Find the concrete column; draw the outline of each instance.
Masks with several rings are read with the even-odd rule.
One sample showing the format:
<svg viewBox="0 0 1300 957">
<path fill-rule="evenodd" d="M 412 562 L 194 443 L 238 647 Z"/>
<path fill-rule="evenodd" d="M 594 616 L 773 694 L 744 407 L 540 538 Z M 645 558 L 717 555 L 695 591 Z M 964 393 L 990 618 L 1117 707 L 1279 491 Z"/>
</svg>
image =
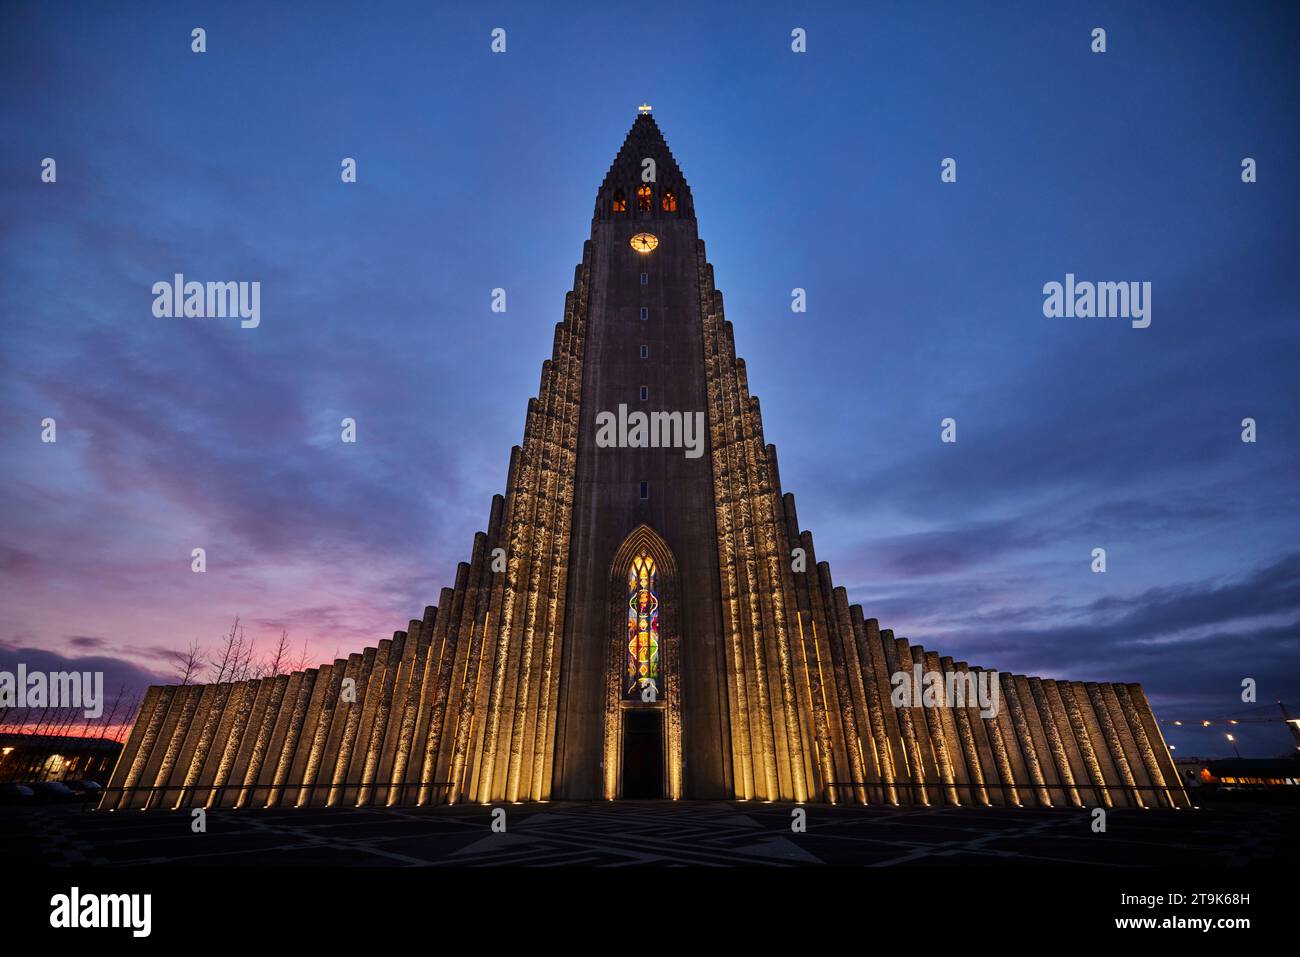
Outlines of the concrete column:
<svg viewBox="0 0 1300 957">
<path fill-rule="evenodd" d="M 850 758 L 849 743 L 855 732 L 855 724 L 845 725 L 845 712 L 852 716 L 852 704 L 833 649 L 829 619 L 830 611 L 826 606 L 812 532 L 802 531 L 800 535 L 800 545 L 804 550 L 807 569 L 803 576 L 806 580 L 810 617 L 809 626 L 813 649 L 818 665 L 823 704 L 826 711 L 834 764 L 834 774 L 830 782 L 840 786 L 833 788 L 835 802 L 850 801 L 849 790 L 844 785 L 853 783 L 853 763 Z"/>
<path fill-rule="evenodd" d="M 979 721 L 986 734 L 1001 784 L 994 802 L 1019 807 L 1025 803 L 1025 790 L 1021 785 L 1027 777 L 1011 723 L 1007 703 L 1002 693 L 1001 677 L 998 672 L 982 668 L 972 669 L 989 684 L 990 692 L 998 695 L 996 713 L 986 718 L 980 715 Z"/>
<path fill-rule="evenodd" d="M 479 599 L 479 609 L 468 646 L 464 680 L 461 692 L 448 780 L 452 785 L 447 798 L 450 804 L 462 799 L 474 800 L 477 784 L 476 766 L 478 745 L 482 732 L 482 717 L 486 708 L 494 644 L 491 638 L 491 625 L 501 597 L 503 574 L 494 573 L 486 576 Z M 493 549 L 504 547 L 506 506 L 504 500 L 499 497 L 494 501 L 493 521 L 489 531 L 489 546 Z"/>
<path fill-rule="evenodd" d="M 1024 762 L 1027 779 L 1026 783 L 1033 785 L 1033 795 L 1040 806 L 1052 806 L 1064 798 L 1062 794 L 1059 798 L 1047 788 L 1042 762 L 1029 719 L 1029 712 L 1022 703 L 1022 690 L 1025 698 L 1030 698 L 1028 686 L 1020 676 L 1003 673 L 999 676 L 1002 682 L 1003 696 L 1007 704 L 1009 717 L 1014 728 L 1020 754 Z M 1051 768 L 1050 761 L 1047 765 L 1050 772 Z"/>
<path fill-rule="evenodd" d="M 941 784 L 942 799 L 938 802 L 956 806 L 961 804 L 961 798 L 956 787 L 956 778 L 942 720 L 941 709 L 924 706 L 924 693 L 918 699 L 914 694 L 913 720 L 919 730 L 925 728 L 930 744 L 930 748 L 937 770 L 936 782 Z M 920 665 L 923 671 L 922 688 L 924 692 L 924 672 L 937 671 L 928 664 L 926 650 L 920 646 L 911 646 L 912 666 Z"/>
<path fill-rule="evenodd" d="M 356 777 L 351 777 L 355 768 L 358 742 L 362 739 L 363 718 L 370 695 L 370 684 L 378 649 L 371 647 L 361 653 L 356 672 L 356 700 L 347 706 L 345 725 L 341 735 L 332 773 L 332 785 L 326 799 L 326 806 L 355 806 L 358 788 L 351 786 L 359 782 L 360 770 L 356 769 Z"/>
<path fill-rule="evenodd" d="M 849 609 L 859 650 L 859 658 L 865 665 L 864 681 L 873 734 L 878 752 L 878 763 L 885 780 L 884 797 L 889 804 L 910 803 L 916 800 L 916 795 L 905 788 L 903 794 L 912 794 L 910 802 L 901 800 L 898 783 L 907 784 L 911 782 L 898 716 L 891 700 L 892 686 L 884 646 L 876 618 L 864 618 L 861 606 L 854 605 Z"/>
<path fill-rule="evenodd" d="M 296 697 L 286 697 L 281 716 L 284 720 L 284 731 L 279 752 L 274 763 L 274 773 L 269 785 L 266 803 L 266 807 L 277 807 L 291 802 L 296 795 L 286 793 L 291 781 L 291 773 L 304 725 L 307 720 L 310 702 L 315 690 L 320 669 L 308 669 L 300 674 Z"/>
<path fill-rule="evenodd" d="M 730 410 L 734 402 L 723 372 L 730 363 L 722 352 L 719 329 L 722 298 L 715 290 L 706 296 L 709 305 L 701 311 L 706 355 L 706 381 L 709 406 L 710 448 L 713 468 L 722 612 L 728 664 L 727 686 L 735 796 L 741 800 L 750 800 L 757 795 L 758 779 L 762 771 L 755 768 L 756 761 L 761 764 L 761 756 L 754 753 L 757 714 L 745 678 L 749 644 L 745 627 L 737 553 L 739 546 L 738 518 L 733 509 L 737 476 L 734 425 Z"/>
<path fill-rule="evenodd" d="M 576 268 L 573 290 L 566 296 L 564 320 L 556 326 L 555 348 L 558 388 L 563 398 L 557 406 L 558 480 L 552 520 L 554 531 L 550 560 L 553 571 L 548 577 L 545 640 L 540 652 L 542 673 L 531 750 L 531 770 L 526 760 L 521 775 L 528 778 L 527 788 L 535 799 L 549 799 L 553 774 L 558 758 L 556 744 L 565 710 L 559 704 L 562 691 L 560 676 L 566 657 L 565 637 L 572 513 L 574 499 L 578 437 L 580 421 L 589 279 L 592 243 L 584 244 L 583 263 Z M 440 769 L 450 760 L 446 744 L 438 759 Z M 453 735 L 444 731 L 444 741 L 453 742 Z"/>
<path fill-rule="evenodd" d="M 1100 737 L 1095 718 L 1085 696 L 1076 696 L 1075 682 L 1058 681 L 1053 683 L 1062 701 L 1070 727 L 1074 730 L 1076 742 L 1089 780 L 1094 784 L 1095 794 L 1093 800 L 1099 802 L 1102 807 L 1113 807 L 1115 802 L 1109 785 L 1116 783 L 1114 772 L 1108 777 L 1095 743 Z M 1104 742 L 1100 746 L 1104 751 Z"/>
<path fill-rule="evenodd" d="M 1156 807 L 1163 806 L 1149 776 L 1142 757 L 1116 693 L 1114 685 L 1109 683 L 1098 683 L 1098 691 L 1110 719 L 1117 742 L 1134 783 L 1134 788 L 1142 807 Z"/>
<path fill-rule="evenodd" d="M 153 744 L 170 700 L 172 690 L 161 686 L 152 686 L 147 689 L 126 744 L 119 757 L 99 806 L 101 810 L 129 806 L 132 794 L 129 790 L 115 791 L 116 788 L 130 789 L 136 785 Z"/>
<path fill-rule="evenodd" d="M 817 643 L 810 594 L 810 575 L 805 553 L 804 571 L 791 573 L 794 599 L 802 680 L 807 691 L 816 759 L 816 774 L 810 776 L 810 791 L 819 800 L 835 803 L 839 801 L 838 789 L 830 786 L 842 780 L 837 774 L 836 759 L 847 775 L 847 753 L 844 749 L 842 731 L 837 712 L 828 705 L 825 687 L 827 681 Z M 795 548 L 803 548 L 799 531 L 794 494 L 787 493 L 782 500 L 788 550 L 793 558 Z M 834 743 L 833 734 L 839 735 L 839 747 Z"/>
<path fill-rule="evenodd" d="M 869 730 L 864 744 L 864 730 L 859 721 L 868 719 L 859 669 L 855 669 L 857 652 L 853 649 L 854 640 L 849 626 L 846 595 L 835 593 L 831 580 L 829 566 L 825 561 L 816 565 L 822 599 L 827 617 L 827 632 L 841 712 L 841 725 L 844 731 L 854 798 L 860 804 L 867 804 L 867 794 L 862 782 L 868 778 L 879 780 L 877 769 L 868 767 L 864 760 L 863 750 L 870 747 Z M 879 788 L 872 797 L 877 804 L 884 800 Z M 840 789 L 838 796 L 842 801 L 850 797 L 847 789 Z M 859 671 L 856 688 L 853 680 L 855 670 Z"/>
<path fill-rule="evenodd" d="M 383 756 L 383 749 L 392 709 L 394 690 L 400 670 L 407 639 L 406 632 L 395 632 L 389 647 L 382 676 L 375 676 L 380 682 L 376 687 L 375 708 L 371 717 L 369 737 L 365 752 L 357 804 L 361 806 L 369 806 L 375 803 L 377 794 L 375 784 L 379 779 L 379 770 Z M 386 791 L 386 787 L 378 794 L 381 804 Z"/>
<path fill-rule="evenodd" d="M 246 768 L 240 777 L 233 779 L 240 784 L 233 807 L 264 807 L 267 792 L 264 788 L 259 791 L 257 787 L 265 773 L 268 783 L 272 772 L 266 770 L 267 756 L 271 752 L 280 718 L 284 700 L 290 684 L 290 676 L 281 674 L 269 680 L 268 695 L 264 703 L 257 733 L 246 756 L 240 756 Z M 297 681 L 294 685 L 296 694 Z"/>
<path fill-rule="evenodd" d="M 1036 679 L 1014 674 L 1013 679 L 1022 706 L 1031 744 L 1035 752 L 1037 761 L 1053 806 L 1060 807 L 1069 805 L 1069 796 L 1044 726 L 1040 705 L 1033 692 L 1032 684 Z"/>
<path fill-rule="evenodd" d="M 218 796 L 215 786 L 219 780 L 224 785 L 247 728 L 249 714 L 259 683 L 259 679 L 249 679 L 232 684 L 197 781 L 196 802 L 207 808 L 215 807 Z"/>
<path fill-rule="evenodd" d="M 991 747 L 978 702 L 978 672 L 970 669 L 966 662 L 953 662 L 949 659 L 941 659 L 961 684 L 967 705 L 953 709 L 977 800 L 984 806 L 1001 805 L 1003 801 L 999 783 L 999 770 L 994 761 Z"/>
<path fill-rule="evenodd" d="M 471 568 L 471 587 L 466 599 L 466 610 L 459 623 L 453 658 L 449 658 L 451 647 L 440 656 L 440 674 L 450 674 L 448 680 L 439 679 L 426 749 L 419 803 L 454 801 L 465 787 L 465 765 L 478 690 L 479 666 L 492 593 L 491 550 L 499 539 L 503 500 L 498 496 L 494 501 L 493 516 L 488 533 L 482 537 L 482 553 Z M 447 781 L 453 785 L 448 789 L 437 789 L 429 786 L 438 781 Z"/>
<path fill-rule="evenodd" d="M 169 783 L 185 738 L 202 695 L 203 686 L 192 685 L 183 687 L 178 691 L 163 727 L 156 763 L 151 759 L 146 778 L 155 790 L 146 795 L 143 808 L 166 807 L 166 787 Z"/>
<path fill-rule="evenodd" d="M 918 785 L 909 792 L 909 803 L 919 803 L 928 806 L 942 805 L 944 800 L 941 777 L 930 736 L 928 723 L 922 703 L 913 694 L 910 706 L 897 708 L 900 729 L 906 743 L 913 779 Z M 910 681 L 914 665 L 912 652 L 906 639 L 894 637 L 892 630 L 884 629 L 881 634 L 891 674 L 905 673 Z"/>
<path fill-rule="evenodd" d="M 269 675 L 258 681 L 255 689 L 248 697 L 249 708 L 247 714 L 237 719 L 237 725 L 244 729 L 234 750 L 233 759 L 223 777 L 219 773 L 214 785 L 214 807 L 233 808 L 239 805 L 244 793 L 243 786 L 253 750 L 257 743 L 275 685 L 277 676 Z"/>
<path fill-rule="evenodd" d="M 1038 677 L 1030 677 L 1028 681 L 1042 722 L 1050 754 L 1057 769 L 1058 778 L 1070 804 L 1075 807 L 1083 807 L 1083 798 L 1078 788 L 1074 764 L 1071 760 L 1067 743 L 1068 728 L 1061 728 L 1045 682 Z M 1060 717 L 1064 718 L 1063 710 Z"/>
<path fill-rule="evenodd" d="M 313 778 L 313 786 L 307 797 L 307 803 L 313 807 L 330 806 L 330 798 L 337 790 L 338 759 L 343 737 L 347 732 L 351 718 L 355 716 L 360 706 L 360 692 L 357 679 L 363 657 L 361 653 L 352 653 L 343 663 L 341 672 L 337 661 L 334 673 L 341 674 L 340 687 L 333 713 L 325 739 L 319 767 Z M 352 700 L 344 700 L 350 693 Z"/>
<path fill-rule="evenodd" d="M 506 704 L 513 700 L 512 681 L 518 673 L 510 666 L 517 661 L 517 650 L 522 637 L 523 605 L 526 600 L 527 575 L 533 541 L 532 519 L 535 513 L 537 473 L 537 401 L 529 400 L 525 429 L 525 440 L 517 456 L 518 463 L 514 481 L 507 489 L 507 503 L 511 517 L 508 527 L 509 541 L 506 552 L 506 569 L 500 616 L 496 618 L 494 637 L 496 647 L 484 726 L 483 750 L 478 770 L 478 794 L 481 801 L 496 801 L 504 798 L 507 755 L 502 754 L 502 738 L 508 739 L 514 709 Z"/>
<path fill-rule="evenodd" d="M 504 797 L 512 802 L 529 796 L 531 785 L 531 763 L 525 773 L 525 762 L 530 761 L 539 692 L 537 679 L 540 672 L 546 612 L 544 594 L 547 576 L 551 574 L 550 562 L 554 529 L 553 499 L 556 493 L 556 462 L 554 446 L 557 406 L 561 401 L 555 370 L 556 356 L 553 350 L 552 359 L 544 364 L 538 395 L 539 412 L 535 436 L 536 482 L 529 525 L 531 533 L 531 552 L 523 582 L 523 610 L 519 617 L 520 637 L 517 660 L 511 670 L 508 706 L 508 727 L 503 727 L 502 748 L 504 752 Z"/>
<path fill-rule="evenodd" d="M 804 531 L 801 538 L 809 566 L 809 585 L 815 637 L 819 637 L 828 657 L 822 663 L 828 692 L 833 691 L 829 698 L 836 708 L 836 753 L 843 756 L 842 771 L 835 782 L 835 798 L 837 802 L 867 802 L 863 783 L 867 776 L 860 741 L 860 736 L 845 651 L 844 637 L 841 631 L 827 563 L 817 560 L 815 543 L 811 532 Z"/>
<path fill-rule="evenodd" d="M 422 698 L 433 694 L 434 688 L 425 688 L 429 676 L 428 659 L 431 653 L 437 654 L 432 640 L 438 609 L 434 606 L 426 606 L 423 619 L 409 621 L 408 634 L 416 636 L 414 641 L 408 640 L 408 646 L 414 649 L 406 654 L 410 667 L 401 696 L 395 697 L 393 726 L 394 734 L 393 756 L 389 773 L 391 782 L 385 801 L 390 806 L 415 802 L 419 788 L 418 781 L 423 753 L 422 745 L 419 754 L 414 753 L 416 731 Z M 463 592 L 468 565 L 460 563 L 457 574 L 457 589 Z"/>
<path fill-rule="evenodd" d="M 1148 735 L 1142 712 L 1130 691 L 1132 686 L 1116 683 L 1114 689 L 1124 715 L 1127 720 L 1138 751 L 1153 788 L 1152 806 L 1178 807 L 1182 789 L 1176 774 L 1171 782 L 1166 779 L 1158 758 L 1156 749 Z M 1140 699 L 1149 715 L 1149 709 L 1144 696 Z M 1163 737 L 1156 738 L 1163 747 Z"/>
<path fill-rule="evenodd" d="M 545 507 L 540 519 L 549 532 L 540 561 L 541 574 L 537 586 L 538 595 L 534 629 L 535 659 L 527 682 L 532 689 L 522 731 L 517 791 L 519 799 L 540 800 L 546 751 L 546 723 L 549 719 L 550 686 L 557 680 L 558 671 L 554 657 L 556 636 L 563 626 L 556 616 L 562 591 L 567 590 L 567 515 L 571 510 L 571 501 L 565 491 L 572 488 L 570 474 L 575 460 L 568 455 L 566 433 L 569 423 L 570 405 L 575 402 L 572 379 L 574 364 L 571 330 L 563 323 L 556 325 L 553 349 L 553 373 L 549 390 L 553 397 L 545 431 L 544 465 L 546 472 Z"/>
<path fill-rule="evenodd" d="M 450 610 L 444 600 L 441 606 L 444 610 L 437 618 L 427 662 L 426 688 L 421 697 L 419 725 L 416 734 L 417 748 L 413 751 L 412 760 L 419 754 L 419 788 L 414 802 L 420 806 L 445 800 L 447 791 L 436 786 L 436 782 L 445 781 L 451 749 L 450 744 L 454 741 L 470 645 L 477 621 L 484 617 L 486 606 L 481 597 L 491 587 L 485 583 L 491 573 L 487 533 L 477 532 L 463 592 L 452 592 Z"/>
<path fill-rule="evenodd" d="M 522 449 L 514 445 L 511 453 L 500 545 L 505 550 L 507 571 L 493 575 L 492 595 L 484 631 L 482 654 L 479 665 L 479 688 L 472 725 L 473 734 L 467 755 L 466 774 L 466 796 L 471 801 L 490 803 L 492 799 L 490 785 L 495 759 L 494 741 L 496 730 L 490 720 L 494 691 L 503 680 L 509 648 L 509 633 L 502 625 L 509 582 L 511 560 L 517 562 L 519 529 L 518 524 L 522 506 L 518 475 L 522 468 Z"/>
<path fill-rule="evenodd" d="M 340 697 L 343 677 L 347 664 L 346 659 L 336 659 L 332 665 L 322 666 L 318 673 L 317 684 L 312 700 L 310 713 L 301 739 L 300 754 L 295 762 L 292 780 L 298 781 L 300 785 L 295 801 L 295 806 L 309 806 L 317 796 L 316 784 L 326 785 L 329 781 L 317 781 L 324 758 L 324 752 Z M 322 786 L 318 796 L 323 800 L 327 790 Z"/>
<path fill-rule="evenodd" d="M 175 775 L 182 785 L 175 797 L 174 803 L 169 802 L 166 806 L 178 808 L 190 805 L 204 763 L 231 688 L 229 682 L 216 685 L 205 685 L 195 716 L 178 760 Z"/>
<path fill-rule="evenodd" d="M 961 741 L 958 733 L 952 708 L 947 707 L 941 687 L 938 707 L 926 709 L 930 714 L 932 728 L 937 727 L 942 734 L 943 750 L 941 757 L 947 760 L 955 787 L 957 802 L 968 807 L 977 804 Z M 923 660 L 926 671 L 944 677 L 947 670 L 937 653 L 926 651 Z"/>
<path fill-rule="evenodd" d="M 1145 694 L 1140 684 L 1131 683 L 1126 686 L 1131 700 L 1141 721 L 1167 789 L 1166 794 L 1171 804 L 1176 807 L 1190 807 L 1191 803 L 1165 740 Z"/>
</svg>

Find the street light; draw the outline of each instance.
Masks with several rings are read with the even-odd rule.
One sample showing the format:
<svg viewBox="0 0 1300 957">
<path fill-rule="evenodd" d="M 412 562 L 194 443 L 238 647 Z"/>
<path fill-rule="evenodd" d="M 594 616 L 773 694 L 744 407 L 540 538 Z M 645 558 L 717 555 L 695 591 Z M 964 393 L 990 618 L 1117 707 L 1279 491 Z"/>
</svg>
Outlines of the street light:
<svg viewBox="0 0 1300 957">
<path fill-rule="evenodd" d="M 1239 750 L 1236 744 L 1235 737 L 1230 732 L 1224 736 L 1233 744 L 1234 751 L 1239 759 L 1241 758 Z"/>
</svg>

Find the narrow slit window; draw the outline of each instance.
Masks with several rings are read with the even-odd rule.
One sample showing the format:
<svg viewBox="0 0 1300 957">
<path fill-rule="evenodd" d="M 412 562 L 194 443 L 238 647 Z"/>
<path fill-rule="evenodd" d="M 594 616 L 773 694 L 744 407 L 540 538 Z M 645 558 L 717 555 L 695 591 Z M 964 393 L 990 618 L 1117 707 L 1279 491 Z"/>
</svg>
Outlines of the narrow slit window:
<svg viewBox="0 0 1300 957">
<path fill-rule="evenodd" d="M 648 345 L 640 345 L 640 358 L 645 359 L 649 357 L 649 349 Z"/>
<path fill-rule="evenodd" d="M 640 320 L 648 320 L 648 307 L 640 307 Z"/>
<path fill-rule="evenodd" d="M 643 271 L 640 275 L 640 284 L 644 286 L 648 284 L 648 274 Z"/>
<path fill-rule="evenodd" d="M 648 399 L 648 387 L 644 385 L 640 387 L 640 400 L 644 401 Z"/>
<path fill-rule="evenodd" d="M 649 496 L 649 483 L 643 480 L 640 484 L 640 496 L 641 500 L 648 500 Z"/>
</svg>

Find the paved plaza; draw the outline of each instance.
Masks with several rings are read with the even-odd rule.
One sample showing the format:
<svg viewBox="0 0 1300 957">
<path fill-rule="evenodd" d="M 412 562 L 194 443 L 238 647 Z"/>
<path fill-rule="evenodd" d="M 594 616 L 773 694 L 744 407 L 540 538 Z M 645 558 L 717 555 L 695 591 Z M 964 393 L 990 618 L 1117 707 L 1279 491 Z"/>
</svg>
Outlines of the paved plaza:
<svg viewBox="0 0 1300 957">
<path fill-rule="evenodd" d="M 309 810 L 212 811 L 207 814 L 205 834 L 191 831 L 191 811 L 132 811 L 105 813 L 77 807 L 0 808 L 0 842 L 8 857 L 39 865 L 338 866 L 597 866 L 642 865 L 747 866 L 1120 865 L 1196 866 L 1257 864 L 1296 858 L 1296 808 L 1289 806 L 1228 806 L 1176 811 L 1111 810 L 1105 833 L 1093 833 L 1091 811 L 967 808 L 807 807 L 806 833 L 793 833 L 791 804 L 658 802 L 556 803 L 505 805 L 506 831 L 493 832 L 491 809 L 481 806 Z"/>
</svg>

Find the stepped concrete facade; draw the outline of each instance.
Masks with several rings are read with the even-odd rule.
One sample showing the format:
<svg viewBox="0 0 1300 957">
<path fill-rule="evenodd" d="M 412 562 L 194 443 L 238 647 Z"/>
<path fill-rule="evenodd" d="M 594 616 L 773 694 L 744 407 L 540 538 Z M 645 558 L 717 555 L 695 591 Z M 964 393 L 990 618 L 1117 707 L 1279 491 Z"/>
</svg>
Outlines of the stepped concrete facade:
<svg viewBox="0 0 1300 957">
<path fill-rule="evenodd" d="M 314 669 L 233 683 L 150 687 L 102 802 L 108 808 L 425 805 L 629 797 L 925 805 L 1183 807 L 1189 803 L 1148 701 L 1139 685 L 1042 679 L 993 671 L 911 644 L 851 604 L 797 519 L 794 496 L 781 488 L 775 446 L 769 445 L 697 227 L 690 188 L 649 112 L 641 111 L 599 190 L 591 230 L 525 422 L 523 444 L 512 449 L 504 495 L 494 496 L 487 525 L 437 602 L 387 640 Z M 632 442 L 619 447 L 598 441 L 602 420 L 620 409 L 703 418 L 702 455 Z M 938 685 L 996 688 L 997 709 L 896 695 L 917 669 Z"/>
</svg>

